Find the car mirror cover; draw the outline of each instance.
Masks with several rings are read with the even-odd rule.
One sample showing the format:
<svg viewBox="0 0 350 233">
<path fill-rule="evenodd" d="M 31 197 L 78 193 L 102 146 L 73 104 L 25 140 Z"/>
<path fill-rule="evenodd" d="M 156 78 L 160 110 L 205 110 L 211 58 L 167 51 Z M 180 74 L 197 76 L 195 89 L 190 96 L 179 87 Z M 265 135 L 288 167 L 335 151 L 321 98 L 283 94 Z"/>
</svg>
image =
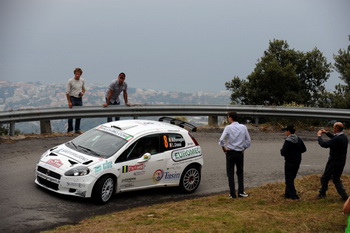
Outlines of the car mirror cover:
<svg viewBox="0 0 350 233">
<path fill-rule="evenodd" d="M 150 160 L 151 156 L 151 154 L 150 153 L 146 153 L 136 162 L 141 163 L 143 163 L 149 160 Z"/>
<path fill-rule="evenodd" d="M 143 156 L 143 160 L 149 160 L 151 158 L 151 154 L 149 153 L 145 153 Z"/>
</svg>

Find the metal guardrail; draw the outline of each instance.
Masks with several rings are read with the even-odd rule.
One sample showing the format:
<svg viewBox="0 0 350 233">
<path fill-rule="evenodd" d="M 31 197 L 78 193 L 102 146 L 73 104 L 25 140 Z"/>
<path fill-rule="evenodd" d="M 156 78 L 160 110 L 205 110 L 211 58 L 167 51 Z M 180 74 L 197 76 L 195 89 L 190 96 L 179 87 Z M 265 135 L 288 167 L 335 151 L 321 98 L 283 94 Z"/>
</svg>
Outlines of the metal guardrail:
<svg viewBox="0 0 350 233">
<path fill-rule="evenodd" d="M 257 105 L 139 105 L 129 106 L 120 105 L 118 106 L 109 106 L 105 108 L 101 106 L 76 106 L 71 109 L 67 107 L 47 108 L 42 109 L 38 108 L 12 110 L 0 112 L 0 124 L 10 124 L 10 135 L 14 135 L 15 131 L 15 123 L 19 122 L 34 121 L 47 121 L 60 119 L 77 118 L 98 118 L 110 116 L 130 117 L 137 118 L 141 116 L 209 116 L 209 125 L 217 124 L 217 116 L 225 116 L 228 111 L 235 111 L 241 116 L 255 117 L 255 123 L 258 123 L 259 117 L 285 117 L 289 118 L 294 117 L 339 120 L 350 120 L 350 109 L 344 109 L 317 108 L 295 107 L 273 107 Z"/>
</svg>

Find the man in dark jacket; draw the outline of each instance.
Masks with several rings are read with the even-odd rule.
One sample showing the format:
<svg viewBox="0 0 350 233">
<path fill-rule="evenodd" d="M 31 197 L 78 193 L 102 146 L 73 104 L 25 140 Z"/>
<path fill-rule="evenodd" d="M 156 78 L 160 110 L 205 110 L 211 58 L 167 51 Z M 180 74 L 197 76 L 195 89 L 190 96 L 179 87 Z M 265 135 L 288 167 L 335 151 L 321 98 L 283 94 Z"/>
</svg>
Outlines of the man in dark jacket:
<svg viewBox="0 0 350 233">
<path fill-rule="evenodd" d="M 302 158 L 301 154 L 307 151 L 304 143 L 302 139 L 298 137 L 295 133 L 295 125 L 288 125 L 287 127 L 282 129 L 287 137 L 285 141 L 281 150 L 280 149 L 281 154 L 285 159 L 284 172 L 285 170 L 285 182 L 286 186 L 285 191 L 285 198 L 295 200 L 300 199 L 295 188 L 294 181 L 298 172 Z"/>
<path fill-rule="evenodd" d="M 340 178 L 344 169 L 346 161 L 347 152 L 348 144 L 348 140 L 347 136 L 343 133 L 344 125 L 340 122 L 336 122 L 333 126 L 333 130 L 334 134 L 331 133 L 323 129 L 319 130 L 317 134 L 318 138 L 318 142 L 321 147 L 326 148 L 330 148 L 329 157 L 323 174 L 320 180 L 321 182 L 321 187 L 319 191 L 319 198 L 323 198 L 326 197 L 326 192 L 328 188 L 328 183 L 331 177 L 339 195 L 341 196 L 344 201 L 348 199 L 348 195 L 345 190 L 343 186 L 342 182 Z M 327 141 L 323 141 L 322 135 L 324 133 L 331 139 Z"/>
</svg>

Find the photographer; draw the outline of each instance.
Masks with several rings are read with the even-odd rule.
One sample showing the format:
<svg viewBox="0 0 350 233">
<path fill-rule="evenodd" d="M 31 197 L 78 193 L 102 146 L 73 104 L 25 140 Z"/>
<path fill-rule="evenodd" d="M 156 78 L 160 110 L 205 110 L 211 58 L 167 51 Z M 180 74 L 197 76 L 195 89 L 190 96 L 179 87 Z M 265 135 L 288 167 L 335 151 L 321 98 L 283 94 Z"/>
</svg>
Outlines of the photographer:
<svg viewBox="0 0 350 233">
<path fill-rule="evenodd" d="M 341 178 L 346 161 L 347 152 L 348 144 L 348 140 L 347 136 L 343 133 L 344 125 L 340 122 L 336 122 L 333 126 L 333 134 L 323 129 L 322 129 L 317 132 L 318 140 L 319 145 L 324 148 L 330 148 L 328 161 L 325 168 L 324 172 L 320 180 L 321 186 L 318 197 L 321 198 L 325 198 L 329 180 L 332 178 L 335 186 L 338 193 L 345 202 L 348 198 L 348 196 L 340 178 Z M 327 141 L 324 141 L 321 134 L 325 134 L 331 139 Z"/>
</svg>

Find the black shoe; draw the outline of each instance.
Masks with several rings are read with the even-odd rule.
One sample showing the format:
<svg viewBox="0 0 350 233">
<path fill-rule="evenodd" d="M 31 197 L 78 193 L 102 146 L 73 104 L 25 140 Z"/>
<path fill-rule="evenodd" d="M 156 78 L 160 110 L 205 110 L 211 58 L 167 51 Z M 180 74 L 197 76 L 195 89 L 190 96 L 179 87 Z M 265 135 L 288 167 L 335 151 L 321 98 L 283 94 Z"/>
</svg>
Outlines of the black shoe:
<svg viewBox="0 0 350 233">
<path fill-rule="evenodd" d="M 241 193 L 239 193 L 238 196 L 240 198 L 247 197 L 250 195 L 244 192 Z"/>
<path fill-rule="evenodd" d="M 79 131 L 75 131 L 76 134 L 82 134 L 82 132 L 78 130 Z"/>
<path fill-rule="evenodd" d="M 347 196 L 342 196 L 342 200 L 345 201 L 350 197 Z"/>
<path fill-rule="evenodd" d="M 326 194 L 324 193 L 319 193 L 318 198 L 318 199 L 322 199 L 326 197 Z"/>
</svg>

